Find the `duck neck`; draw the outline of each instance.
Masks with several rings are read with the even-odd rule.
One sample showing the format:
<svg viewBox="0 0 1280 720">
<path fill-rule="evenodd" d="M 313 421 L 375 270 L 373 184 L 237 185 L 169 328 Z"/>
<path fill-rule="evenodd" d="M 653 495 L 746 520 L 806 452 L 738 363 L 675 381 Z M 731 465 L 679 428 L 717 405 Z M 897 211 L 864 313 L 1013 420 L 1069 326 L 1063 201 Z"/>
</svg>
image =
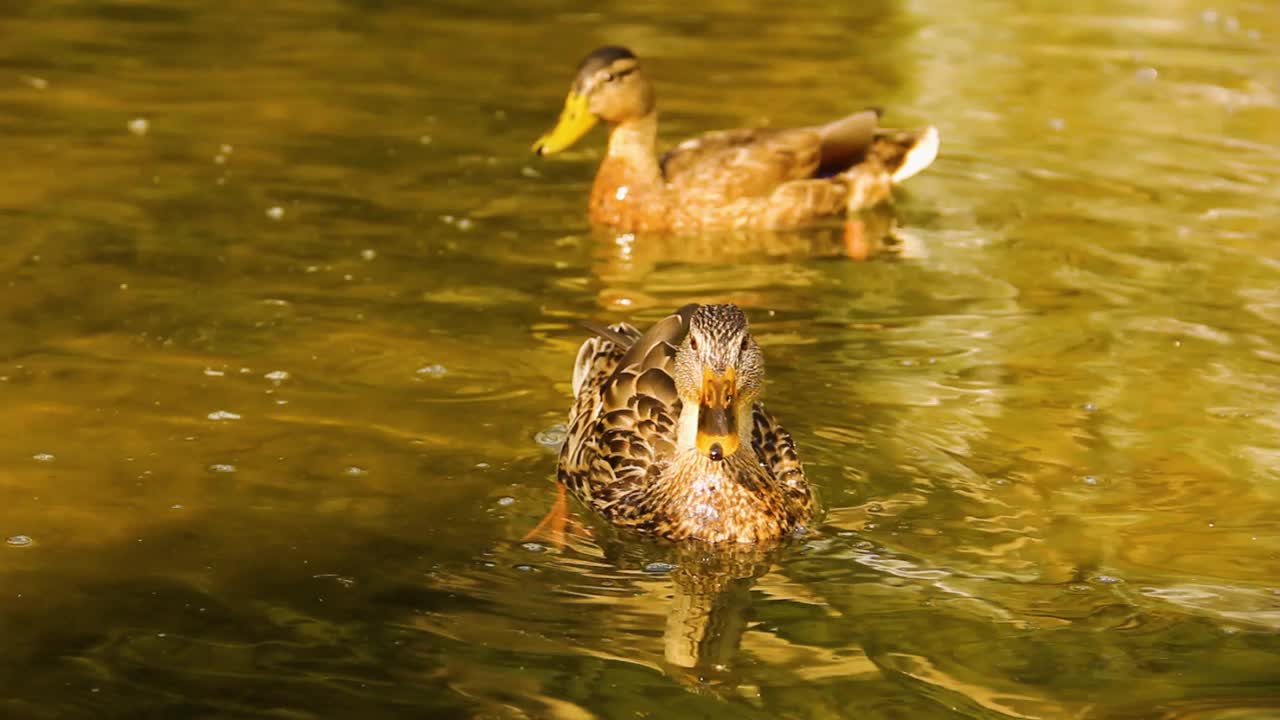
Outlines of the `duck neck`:
<svg viewBox="0 0 1280 720">
<path fill-rule="evenodd" d="M 607 154 L 603 164 L 620 168 L 614 171 L 619 177 L 626 176 L 624 181 L 636 186 L 644 187 L 656 184 L 662 179 L 656 153 L 657 111 L 650 111 L 646 116 L 621 122 L 611 128 Z"/>
<path fill-rule="evenodd" d="M 652 111 L 643 117 L 619 123 L 611 128 L 607 154 L 601 163 L 592 188 L 588 213 L 595 222 L 631 231 L 642 230 L 661 230 L 666 228 L 666 200 L 662 175 L 655 151 L 657 123 L 657 113 Z"/>
</svg>

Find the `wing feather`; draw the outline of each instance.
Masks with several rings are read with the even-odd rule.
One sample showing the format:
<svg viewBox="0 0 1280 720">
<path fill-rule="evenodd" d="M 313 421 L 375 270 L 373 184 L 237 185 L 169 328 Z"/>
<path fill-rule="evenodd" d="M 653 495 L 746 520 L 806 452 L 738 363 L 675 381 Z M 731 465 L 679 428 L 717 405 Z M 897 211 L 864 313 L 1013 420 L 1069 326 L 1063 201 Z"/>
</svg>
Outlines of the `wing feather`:
<svg viewBox="0 0 1280 720">
<path fill-rule="evenodd" d="M 668 186 L 677 191 L 693 191 L 730 200 L 768 196 L 778 186 L 788 182 L 840 173 L 864 159 L 876 136 L 879 112 L 872 108 L 820 126 L 785 129 L 740 129 L 710 132 L 682 142 L 663 156 L 661 166 Z"/>
<path fill-rule="evenodd" d="M 663 157 L 662 168 L 669 187 L 677 191 L 696 191 L 709 195 L 730 198 L 756 197 L 766 195 L 776 186 L 787 181 L 812 177 L 818 169 L 821 158 L 822 136 L 815 129 L 745 129 L 711 132 L 681 143 Z"/>
<path fill-rule="evenodd" d="M 795 507 L 804 509 L 804 515 L 807 519 L 811 502 L 811 492 L 791 435 L 759 403 L 753 408 L 753 429 L 752 438 L 759 462 L 768 469 Z"/>
<path fill-rule="evenodd" d="M 617 522 L 627 522 L 623 510 L 630 505 L 619 500 L 634 492 L 642 492 L 661 471 L 663 464 L 674 450 L 674 434 L 680 406 L 672 371 L 676 349 L 682 340 L 696 305 L 688 305 L 658 322 L 642 334 L 627 325 L 615 325 L 584 342 L 575 367 L 574 386 L 577 393 L 567 440 L 561 450 L 558 478 L 581 499 Z"/>
</svg>

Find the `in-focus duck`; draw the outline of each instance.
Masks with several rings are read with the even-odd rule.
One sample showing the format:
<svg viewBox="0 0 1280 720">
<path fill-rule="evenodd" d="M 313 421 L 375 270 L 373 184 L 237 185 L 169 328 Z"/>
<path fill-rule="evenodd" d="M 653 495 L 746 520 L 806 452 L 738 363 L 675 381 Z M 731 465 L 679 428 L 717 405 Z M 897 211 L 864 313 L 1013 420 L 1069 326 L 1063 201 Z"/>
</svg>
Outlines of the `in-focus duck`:
<svg viewBox="0 0 1280 720">
<path fill-rule="evenodd" d="M 711 543 L 760 543 L 784 537 L 811 520 L 813 498 L 790 434 L 759 403 L 765 377 L 762 350 L 749 332 L 746 317 L 736 305 L 687 305 L 642 333 L 628 323 L 597 330 L 600 336 L 587 339 L 579 350 L 573 374 L 574 403 L 558 467 L 558 482 L 613 524 L 673 540 L 695 539 Z"/>
</svg>

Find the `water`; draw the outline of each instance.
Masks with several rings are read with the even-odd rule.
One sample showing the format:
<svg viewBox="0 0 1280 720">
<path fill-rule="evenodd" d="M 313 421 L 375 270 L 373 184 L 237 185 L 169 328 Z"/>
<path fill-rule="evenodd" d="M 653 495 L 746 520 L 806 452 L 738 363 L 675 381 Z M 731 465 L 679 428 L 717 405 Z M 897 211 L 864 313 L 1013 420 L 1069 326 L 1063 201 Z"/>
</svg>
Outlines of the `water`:
<svg viewBox="0 0 1280 720">
<path fill-rule="evenodd" d="M 1049 2 L 684 4 L 654 0 L 604 6 L 528 0 L 480 10 L 468 3 L 18 2 L 4 6 L 0 58 L 0 267 L 0 561 L 0 715 L 7 717 L 828 717 L 1197 718 L 1280 717 L 1280 155 L 1280 15 L 1272 3 L 1090 2 L 1069 11 Z M 580 319 L 649 321 L 690 300 L 731 300 L 746 306 L 769 363 L 769 404 L 794 434 L 826 508 L 821 524 L 777 554 L 727 556 L 629 541 L 602 530 L 563 549 L 522 543 L 554 498 L 552 436 L 564 417 Z M 849 262 L 833 228 L 722 240 L 610 236 L 584 224 L 584 200 L 602 137 L 548 162 L 530 157 L 528 146 L 553 119 L 579 55 L 605 42 L 632 45 L 656 76 L 666 139 L 737 124 L 813 122 L 877 103 L 894 123 L 938 125 L 944 154 L 886 213 L 866 219 L 873 239 L 898 226 L 890 254 Z"/>
</svg>

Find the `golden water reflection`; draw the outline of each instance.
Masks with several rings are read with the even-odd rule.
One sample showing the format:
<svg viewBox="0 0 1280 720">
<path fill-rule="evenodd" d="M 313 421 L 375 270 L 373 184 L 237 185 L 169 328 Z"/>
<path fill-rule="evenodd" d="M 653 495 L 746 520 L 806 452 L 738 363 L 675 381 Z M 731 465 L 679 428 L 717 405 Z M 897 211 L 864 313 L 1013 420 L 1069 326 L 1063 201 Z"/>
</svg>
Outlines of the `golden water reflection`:
<svg viewBox="0 0 1280 720">
<path fill-rule="evenodd" d="M 0 261 L 0 538 L 0 717 L 120 717 L 698 717 L 1268 717 L 1280 703 L 1280 442 L 1280 266 L 1274 246 L 1280 163 L 1278 16 L 1268 4 L 966 2 L 624 4 L 512 3 L 482 14 L 466 3 L 21 2 L 6 7 L 0 79 L 0 210 L 6 234 Z M 520 542 L 551 502 L 554 455 L 534 438 L 564 419 L 581 319 L 646 322 L 696 299 L 742 303 L 768 356 L 769 404 L 795 435 L 826 512 L 810 534 L 763 558 L 695 557 L 592 527 L 594 536 L 560 550 Z M 944 154 L 886 209 L 865 215 L 866 260 L 837 226 L 725 239 L 628 237 L 592 232 L 582 207 L 602 138 L 556 162 L 531 159 L 526 142 L 552 118 L 575 60 L 600 43 L 629 43 L 652 65 L 668 140 L 738 123 L 801 124 L 877 103 L 897 125 L 937 124 Z"/>
</svg>

